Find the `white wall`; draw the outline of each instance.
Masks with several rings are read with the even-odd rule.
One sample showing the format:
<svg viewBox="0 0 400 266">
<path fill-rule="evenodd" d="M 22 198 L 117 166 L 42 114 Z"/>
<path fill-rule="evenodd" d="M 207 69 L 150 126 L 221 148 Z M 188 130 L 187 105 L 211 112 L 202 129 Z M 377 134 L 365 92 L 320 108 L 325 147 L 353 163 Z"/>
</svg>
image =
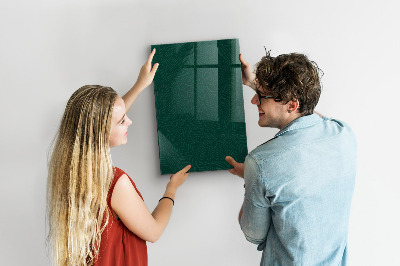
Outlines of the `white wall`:
<svg viewBox="0 0 400 266">
<path fill-rule="evenodd" d="M 398 169 L 400 144 L 395 129 L 399 129 L 398 118 L 399 83 L 396 78 L 399 70 L 399 6 L 396 1 L 237 1 L 202 1 L 156 0 L 150 1 L 21 0 L 0 2 L 0 60 L 1 94 L 0 114 L 1 118 L 0 157 L 1 167 L 0 192 L 1 213 L 0 226 L 0 265 L 50 265 L 44 245 L 46 232 L 45 226 L 46 154 L 69 96 L 79 87 L 86 84 L 99 84 L 111 86 L 121 95 L 134 84 L 139 70 L 148 55 L 151 44 L 235 38 L 240 38 L 241 51 L 249 62 L 254 64 L 264 55 L 264 46 L 272 50 L 273 55 L 290 52 L 304 53 L 317 62 L 326 75 L 322 78 L 323 91 L 317 110 L 326 115 L 344 120 L 351 125 L 358 139 L 358 171 L 349 229 L 350 265 L 399 265 L 399 231 L 400 175 Z M 237 222 L 237 216 L 243 197 L 242 181 L 225 171 L 192 174 L 177 196 L 173 216 L 167 229 L 159 242 L 149 245 L 149 265 L 258 265 L 261 253 L 243 237 Z M 153 209 L 162 195 L 168 176 L 159 176 L 159 165 L 153 87 L 152 85 L 142 93 L 129 114 L 133 121 L 129 134 L 129 144 L 113 149 L 113 163 L 128 172 L 140 189 L 149 208 Z M 244 96 L 249 150 L 275 135 L 277 130 L 257 127 L 258 112 L 250 103 L 252 92 L 245 88 Z"/>
</svg>

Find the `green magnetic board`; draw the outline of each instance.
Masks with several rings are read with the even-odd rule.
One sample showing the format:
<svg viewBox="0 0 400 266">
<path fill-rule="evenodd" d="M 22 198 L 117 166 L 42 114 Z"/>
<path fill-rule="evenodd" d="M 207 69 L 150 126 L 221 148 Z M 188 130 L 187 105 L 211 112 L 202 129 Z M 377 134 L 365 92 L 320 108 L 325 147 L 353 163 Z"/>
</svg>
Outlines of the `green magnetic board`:
<svg viewBox="0 0 400 266">
<path fill-rule="evenodd" d="M 157 48 L 152 63 L 160 63 L 154 79 L 154 88 L 161 174 L 173 174 L 180 170 L 188 164 L 192 165 L 190 172 L 210 171 L 228 169 L 233 168 L 225 160 L 225 156 L 229 155 L 239 162 L 243 162 L 248 152 L 247 143 L 243 99 L 243 92 L 239 54 L 239 39 L 227 39 L 222 40 L 152 45 L 150 49 Z"/>
</svg>

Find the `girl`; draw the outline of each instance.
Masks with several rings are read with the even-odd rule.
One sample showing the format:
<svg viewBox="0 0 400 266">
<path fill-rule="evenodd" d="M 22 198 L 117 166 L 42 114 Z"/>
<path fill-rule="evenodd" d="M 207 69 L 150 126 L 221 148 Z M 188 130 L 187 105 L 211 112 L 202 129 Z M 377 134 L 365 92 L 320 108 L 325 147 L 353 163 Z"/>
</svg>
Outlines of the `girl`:
<svg viewBox="0 0 400 266">
<path fill-rule="evenodd" d="M 73 93 L 67 104 L 57 135 L 49 166 L 48 187 L 47 197 L 49 230 L 48 239 L 52 245 L 54 264 L 59 265 L 147 265 L 147 252 L 146 241 L 154 242 L 158 240 L 169 221 L 177 188 L 184 183 L 188 176 L 189 165 L 171 177 L 164 194 L 154 211 L 150 213 L 134 183 L 122 169 L 112 166 L 110 148 L 125 144 L 127 140 L 127 130 L 132 122 L 126 114 L 142 90 L 152 83 L 158 64 L 150 68 L 155 51 L 154 49 L 141 69 L 136 83 L 123 98 L 119 97 L 113 89 L 99 85 L 82 87 Z"/>
</svg>

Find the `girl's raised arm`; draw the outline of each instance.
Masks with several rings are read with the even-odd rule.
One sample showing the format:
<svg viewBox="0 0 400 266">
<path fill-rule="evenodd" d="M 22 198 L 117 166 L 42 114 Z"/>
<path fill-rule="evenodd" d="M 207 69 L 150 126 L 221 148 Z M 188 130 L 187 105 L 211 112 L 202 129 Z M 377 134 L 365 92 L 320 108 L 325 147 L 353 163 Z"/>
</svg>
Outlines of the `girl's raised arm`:
<svg viewBox="0 0 400 266">
<path fill-rule="evenodd" d="M 156 51 L 155 47 L 149 56 L 148 59 L 141 69 L 137 80 L 133 87 L 122 97 L 125 103 L 126 108 L 126 112 L 128 112 L 140 93 L 148 86 L 152 83 L 153 80 L 159 64 L 157 63 L 152 67 L 151 68 L 152 60 Z"/>
</svg>

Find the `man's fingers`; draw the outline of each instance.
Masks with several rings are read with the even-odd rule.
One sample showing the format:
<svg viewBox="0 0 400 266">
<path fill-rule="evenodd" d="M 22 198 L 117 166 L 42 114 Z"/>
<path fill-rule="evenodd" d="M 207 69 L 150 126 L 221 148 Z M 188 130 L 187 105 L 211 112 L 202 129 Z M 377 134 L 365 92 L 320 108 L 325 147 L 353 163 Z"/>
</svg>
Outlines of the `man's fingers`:
<svg viewBox="0 0 400 266">
<path fill-rule="evenodd" d="M 226 156 L 225 159 L 229 164 L 235 167 L 235 165 L 238 163 L 230 156 Z"/>
<path fill-rule="evenodd" d="M 248 65 L 247 61 L 245 61 L 242 55 L 243 54 L 239 54 L 239 59 L 241 63 L 244 67 L 247 67 Z"/>
</svg>

